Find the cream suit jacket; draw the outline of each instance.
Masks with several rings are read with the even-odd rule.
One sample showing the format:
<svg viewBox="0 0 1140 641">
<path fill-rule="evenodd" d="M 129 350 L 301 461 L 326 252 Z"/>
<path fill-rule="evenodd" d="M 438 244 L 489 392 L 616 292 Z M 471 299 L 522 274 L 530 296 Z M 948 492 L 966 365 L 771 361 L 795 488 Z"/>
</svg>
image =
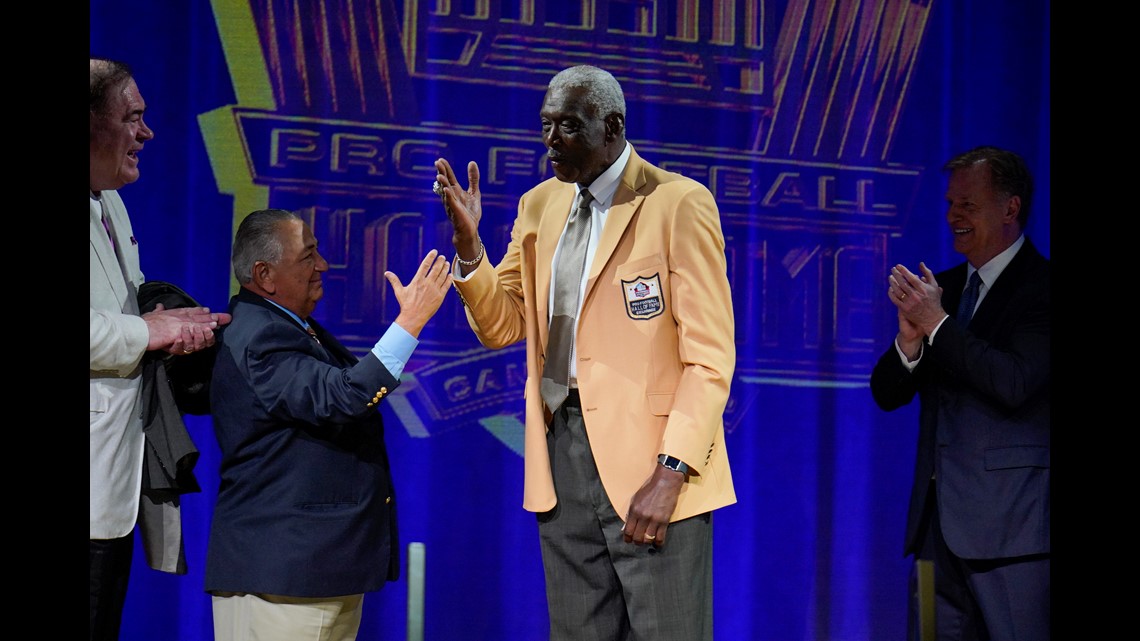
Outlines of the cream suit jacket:
<svg viewBox="0 0 1140 641">
<path fill-rule="evenodd" d="M 684 485 L 671 520 L 678 520 L 736 502 L 725 442 L 723 417 L 735 364 L 734 321 L 719 213 L 711 193 L 700 183 L 648 164 L 633 150 L 611 205 L 590 271 L 576 339 L 577 377 L 585 424 L 602 482 L 617 514 L 625 519 L 633 495 L 654 472 L 659 453 L 671 454 L 690 465 L 695 475 Z M 524 509 L 540 513 L 552 509 L 557 501 L 549 460 L 546 435 L 549 416 L 539 392 L 547 342 L 551 262 L 576 194 L 575 186 L 551 177 L 522 196 L 506 254 L 494 270 L 480 266 L 464 281 L 455 281 L 470 324 L 483 345 L 495 350 L 525 339 L 527 372 L 525 387 Z"/>
<path fill-rule="evenodd" d="M 90 314 L 90 538 L 107 539 L 125 536 L 133 530 L 138 511 L 144 441 L 140 408 L 141 364 L 150 336 L 145 321 L 138 315 L 137 290 L 145 278 L 139 267 L 139 254 L 126 208 L 115 190 L 103 190 L 101 200 L 115 233 L 115 241 L 122 255 L 122 268 L 101 219 L 96 203 L 90 204 Z"/>
</svg>

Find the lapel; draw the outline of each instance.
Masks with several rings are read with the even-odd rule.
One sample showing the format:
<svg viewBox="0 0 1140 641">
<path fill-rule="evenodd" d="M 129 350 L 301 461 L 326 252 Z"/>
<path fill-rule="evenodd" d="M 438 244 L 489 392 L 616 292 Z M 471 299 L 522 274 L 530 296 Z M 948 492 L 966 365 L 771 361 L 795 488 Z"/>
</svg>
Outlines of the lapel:
<svg viewBox="0 0 1140 641">
<path fill-rule="evenodd" d="M 584 300 L 590 299 L 596 280 L 616 249 L 620 240 L 645 197 L 638 191 L 647 183 L 644 173 L 645 163 L 631 146 L 631 154 L 626 168 L 621 177 L 606 219 L 590 270 Z"/>
<path fill-rule="evenodd" d="M 620 179 L 601 234 L 590 269 L 584 300 L 589 300 L 595 281 L 614 252 L 625 231 L 645 197 L 638 191 L 647 183 L 644 173 L 646 164 L 631 146 L 631 153 L 627 166 Z M 577 191 L 567 183 L 557 194 L 548 200 L 539 220 L 535 248 L 536 308 L 540 326 L 543 330 L 542 345 L 545 345 L 551 278 L 551 263 Z"/>
<path fill-rule="evenodd" d="M 331 334 L 311 317 L 307 321 L 314 330 L 318 340 L 314 340 L 298 322 L 290 315 L 263 297 L 241 286 L 231 301 L 230 312 L 233 313 L 236 302 L 243 302 L 261 307 L 293 326 L 304 336 L 306 341 L 311 341 L 318 350 L 325 355 L 324 361 L 344 366 L 356 364 L 359 360 Z"/>
<path fill-rule="evenodd" d="M 547 326 L 550 289 L 552 276 L 551 263 L 574 201 L 576 191 L 572 184 L 564 184 L 557 194 L 548 200 L 539 220 L 535 247 L 536 307 L 541 326 Z"/>
<path fill-rule="evenodd" d="M 971 330 L 982 335 L 990 328 L 997 318 L 999 313 L 1013 297 L 1025 282 L 1028 273 L 1039 254 L 1027 237 L 1025 243 L 990 287 L 987 294 L 978 307 L 970 324 Z"/>
<path fill-rule="evenodd" d="M 125 301 L 129 299 L 125 275 L 100 217 L 97 209 L 92 204 L 90 219 L 90 243 L 105 273 L 108 282 L 118 301 Z"/>
<path fill-rule="evenodd" d="M 338 360 L 340 365 L 349 366 L 358 363 L 358 358 L 345 347 L 329 332 L 313 318 L 311 316 L 307 321 L 314 330 L 321 346 L 331 355 Z"/>
</svg>

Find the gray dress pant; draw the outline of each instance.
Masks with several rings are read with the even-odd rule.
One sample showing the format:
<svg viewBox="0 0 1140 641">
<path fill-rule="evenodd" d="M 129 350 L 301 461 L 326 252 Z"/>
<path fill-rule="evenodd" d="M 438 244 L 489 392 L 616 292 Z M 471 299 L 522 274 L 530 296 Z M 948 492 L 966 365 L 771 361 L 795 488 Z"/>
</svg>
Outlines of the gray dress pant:
<svg viewBox="0 0 1140 641">
<path fill-rule="evenodd" d="M 550 511 L 538 515 L 552 641 L 712 641 L 712 535 L 711 512 L 669 524 L 667 542 L 662 547 L 624 542 L 622 534 L 623 521 L 612 507 L 599 478 L 580 408 L 564 406 L 557 411 L 547 437 L 558 504 Z"/>
</svg>

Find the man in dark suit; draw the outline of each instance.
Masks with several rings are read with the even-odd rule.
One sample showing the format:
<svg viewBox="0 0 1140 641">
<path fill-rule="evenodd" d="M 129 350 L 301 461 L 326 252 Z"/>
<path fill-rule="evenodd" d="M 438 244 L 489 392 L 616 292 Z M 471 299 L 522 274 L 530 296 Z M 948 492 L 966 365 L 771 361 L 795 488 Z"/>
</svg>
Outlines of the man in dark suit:
<svg viewBox="0 0 1140 641">
<path fill-rule="evenodd" d="M 955 247 L 968 261 L 936 275 L 920 262 L 921 277 L 899 264 L 890 271 L 888 297 L 898 310 L 899 333 L 873 369 L 870 386 L 876 403 L 887 412 L 905 405 L 917 394 L 921 403 L 918 448 L 905 540 L 905 553 L 933 562 L 937 635 L 939 640 L 1048 640 L 1050 636 L 1050 409 L 1051 349 L 1050 264 L 1024 234 L 1032 193 L 1032 179 L 1023 160 L 1013 152 L 981 146 L 951 159 L 943 168 L 948 171 L 947 216 Z"/>
<path fill-rule="evenodd" d="M 239 226 L 233 246 L 233 271 L 242 288 L 230 301 L 231 323 L 221 338 L 211 386 L 211 406 L 221 454 L 221 478 L 208 549 L 206 588 L 212 595 L 215 637 L 219 641 L 328 639 L 334 641 L 355 640 L 360 624 L 363 595 L 398 577 L 398 547 L 393 484 L 377 404 L 395 388 L 425 324 L 438 309 L 449 286 L 448 260 L 431 250 L 406 288 L 392 272 L 385 272 L 401 308 L 397 318 L 368 354 L 359 360 L 309 316 L 323 294 L 322 275 L 328 268 L 309 225 L 290 211 L 271 209 L 252 212 Z"/>
</svg>

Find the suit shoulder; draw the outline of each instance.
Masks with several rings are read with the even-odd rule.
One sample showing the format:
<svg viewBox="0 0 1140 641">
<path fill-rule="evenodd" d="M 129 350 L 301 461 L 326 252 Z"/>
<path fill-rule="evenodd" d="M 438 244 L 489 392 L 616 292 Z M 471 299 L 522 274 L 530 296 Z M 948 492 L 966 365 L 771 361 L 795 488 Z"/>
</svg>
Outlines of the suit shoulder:
<svg viewBox="0 0 1140 641">
<path fill-rule="evenodd" d="M 524 199 L 545 199 L 568 188 L 574 188 L 568 183 L 563 183 L 555 177 L 550 177 L 535 185 L 525 192 L 522 197 Z"/>
<path fill-rule="evenodd" d="M 1032 264 L 1035 270 L 1042 273 L 1047 277 L 1050 273 L 1051 269 L 1051 260 L 1038 252 L 1036 252 Z"/>
<path fill-rule="evenodd" d="M 655 184 L 657 189 L 661 189 L 675 197 L 693 192 L 699 192 L 703 196 L 713 197 L 711 192 L 706 185 L 692 178 L 677 172 L 664 169 L 652 164 L 647 163 L 645 173 L 649 183 Z"/>
<path fill-rule="evenodd" d="M 641 157 L 639 165 L 634 165 L 631 161 L 631 166 L 627 168 L 627 172 L 631 169 L 639 171 L 648 177 L 662 184 L 680 181 L 696 181 L 677 172 L 665 169 L 642 158 Z"/>
<path fill-rule="evenodd" d="M 245 301 L 237 300 L 229 307 L 232 318 L 231 322 L 223 328 L 222 335 L 227 339 L 235 339 L 239 336 L 245 342 L 258 342 L 274 336 L 287 335 L 293 327 L 290 322 L 265 307 Z"/>
<path fill-rule="evenodd" d="M 1029 285 L 1036 285 L 1047 288 L 1049 285 L 1051 273 L 1051 264 L 1048 258 L 1041 254 L 1031 243 L 1027 243 L 1013 259 L 1007 269 L 1014 279 Z"/>
<path fill-rule="evenodd" d="M 572 197 L 575 187 L 569 183 L 564 183 L 552 176 L 523 193 L 519 200 L 520 211 L 524 211 L 533 214 L 544 212 L 551 200 L 562 197 Z"/>
<path fill-rule="evenodd" d="M 254 303 L 247 300 L 243 300 L 240 296 L 236 296 L 231 299 L 229 307 L 229 311 L 233 317 L 233 322 L 250 317 L 262 319 L 268 317 L 275 316 L 265 307 Z"/>
</svg>

